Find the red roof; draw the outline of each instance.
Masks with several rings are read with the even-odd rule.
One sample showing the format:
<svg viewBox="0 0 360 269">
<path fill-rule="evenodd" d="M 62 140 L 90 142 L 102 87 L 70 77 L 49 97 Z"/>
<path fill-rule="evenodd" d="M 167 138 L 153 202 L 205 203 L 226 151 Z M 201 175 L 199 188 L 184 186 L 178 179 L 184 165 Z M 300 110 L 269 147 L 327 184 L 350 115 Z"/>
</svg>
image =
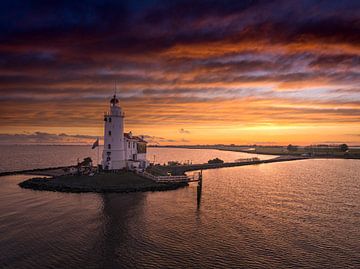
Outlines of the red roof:
<svg viewBox="0 0 360 269">
<path fill-rule="evenodd" d="M 136 142 L 140 142 L 147 143 L 147 141 L 145 141 L 142 137 L 138 136 L 136 136 L 132 135 L 131 138 L 129 133 L 124 133 L 124 137 L 128 139 L 135 140 Z"/>
</svg>

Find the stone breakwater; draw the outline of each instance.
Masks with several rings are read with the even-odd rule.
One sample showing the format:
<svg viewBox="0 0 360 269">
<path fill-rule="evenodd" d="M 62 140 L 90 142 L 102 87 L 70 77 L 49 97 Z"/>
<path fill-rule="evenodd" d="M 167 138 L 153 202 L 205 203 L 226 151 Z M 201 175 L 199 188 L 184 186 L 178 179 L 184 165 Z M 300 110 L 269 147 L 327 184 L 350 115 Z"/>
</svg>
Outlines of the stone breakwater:
<svg viewBox="0 0 360 269">
<path fill-rule="evenodd" d="M 40 168 L 23 170 L 13 171 L 0 172 L 0 176 L 4 176 L 20 174 L 27 174 L 31 175 L 31 174 L 35 175 L 54 176 L 59 176 L 64 174 L 64 169 L 67 169 L 74 166 L 60 166 L 60 167 Z"/>
<path fill-rule="evenodd" d="M 65 192 L 74 193 L 86 193 L 90 192 L 97 193 L 122 193 L 156 191 L 164 191 L 173 190 L 187 186 L 188 186 L 188 182 L 158 183 L 130 172 L 119 174 L 98 174 L 91 177 L 89 176 L 62 176 L 50 178 L 43 178 L 37 177 L 29 179 L 18 184 L 22 188 L 43 191 Z"/>
<path fill-rule="evenodd" d="M 58 168 L 48 168 L 50 169 L 33 170 L 29 172 L 35 174 L 53 176 L 50 178 L 35 177 L 20 183 L 19 186 L 23 188 L 38 190 L 79 193 L 84 192 L 109 193 L 120 193 L 173 190 L 187 186 L 189 182 L 157 182 L 153 180 L 134 173 L 129 171 L 124 171 L 117 173 L 100 173 L 93 176 L 81 175 L 82 176 L 68 175 L 64 175 L 64 169 Z M 181 165 L 173 166 L 155 166 L 150 169 L 156 174 L 165 175 L 169 173 L 173 175 L 183 175 L 189 171 L 221 168 L 247 165 L 251 165 L 308 159 L 304 157 L 284 156 L 279 157 L 267 160 L 245 161 L 228 163 Z"/>
<path fill-rule="evenodd" d="M 211 164 L 207 163 L 202 164 L 180 165 L 171 165 L 165 166 L 157 165 L 151 168 L 152 172 L 161 175 L 167 175 L 169 172 L 173 175 L 182 175 L 186 173 L 186 172 L 200 170 L 214 169 L 239 166 L 254 165 L 270 163 L 281 162 L 304 160 L 309 159 L 308 157 L 294 156 L 281 156 L 271 159 L 263 160 L 247 161 L 233 162 L 215 163 Z"/>
</svg>

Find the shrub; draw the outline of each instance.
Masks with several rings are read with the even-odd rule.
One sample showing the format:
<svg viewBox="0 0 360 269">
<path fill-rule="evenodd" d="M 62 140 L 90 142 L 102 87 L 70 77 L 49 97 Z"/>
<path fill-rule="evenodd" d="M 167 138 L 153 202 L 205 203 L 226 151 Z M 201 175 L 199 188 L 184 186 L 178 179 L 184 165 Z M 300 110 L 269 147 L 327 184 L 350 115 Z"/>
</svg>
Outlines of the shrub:
<svg viewBox="0 0 360 269">
<path fill-rule="evenodd" d="M 347 149 L 349 149 L 347 144 L 341 144 L 339 147 L 342 152 L 345 152 L 349 150 Z"/>
<path fill-rule="evenodd" d="M 216 159 L 209 160 L 208 163 L 209 164 L 213 164 L 224 163 L 224 161 L 218 158 L 214 158 Z"/>
</svg>

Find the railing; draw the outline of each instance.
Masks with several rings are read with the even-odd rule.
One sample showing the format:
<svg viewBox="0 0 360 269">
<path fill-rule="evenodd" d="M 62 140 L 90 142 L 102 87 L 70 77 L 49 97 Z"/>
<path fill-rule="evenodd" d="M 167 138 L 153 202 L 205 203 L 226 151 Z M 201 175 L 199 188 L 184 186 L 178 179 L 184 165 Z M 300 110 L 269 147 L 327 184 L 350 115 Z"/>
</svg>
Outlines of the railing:
<svg viewBox="0 0 360 269">
<path fill-rule="evenodd" d="M 257 157 L 252 157 L 254 158 L 244 158 L 235 160 L 235 162 L 254 162 L 259 161 L 261 160 Z"/>
<path fill-rule="evenodd" d="M 151 174 L 147 172 L 143 172 L 142 175 L 157 182 L 184 182 L 184 181 L 186 182 L 192 179 L 190 177 L 186 175 L 174 176 L 168 175 L 170 176 L 156 176 Z"/>
<path fill-rule="evenodd" d="M 108 117 L 124 117 L 125 115 L 125 113 L 123 112 L 118 113 L 120 114 L 112 114 L 108 112 L 105 112 L 104 115 L 104 119 Z"/>
</svg>

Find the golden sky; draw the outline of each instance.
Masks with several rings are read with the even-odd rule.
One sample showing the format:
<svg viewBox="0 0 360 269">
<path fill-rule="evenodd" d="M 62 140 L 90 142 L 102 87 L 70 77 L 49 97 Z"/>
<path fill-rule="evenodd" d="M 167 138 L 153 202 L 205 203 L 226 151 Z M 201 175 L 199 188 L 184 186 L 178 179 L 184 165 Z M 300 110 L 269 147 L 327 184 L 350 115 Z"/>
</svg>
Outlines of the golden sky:
<svg viewBox="0 0 360 269">
<path fill-rule="evenodd" d="M 271 1 L 262 2 L 250 1 L 218 2 L 164 1 L 160 6 L 158 2 L 133 1 L 127 4 L 117 3 L 97 4 L 95 0 L 91 5 L 63 3 L 36 5 L 3 5 L 0 23 L 0 127 L 0 143 L 87 143 L 103 133 L 103 113 L 108 109 L 110 97 L 113 93 L 116 79 L 120 103 L 126 114 L 125 129 L 139 135 L 145 135 L 150 143 L 161 144 L 289 144 L 337 143 L 360 144 L 360 17 L 360 7 L 356 1 Z"/>
</svg>

